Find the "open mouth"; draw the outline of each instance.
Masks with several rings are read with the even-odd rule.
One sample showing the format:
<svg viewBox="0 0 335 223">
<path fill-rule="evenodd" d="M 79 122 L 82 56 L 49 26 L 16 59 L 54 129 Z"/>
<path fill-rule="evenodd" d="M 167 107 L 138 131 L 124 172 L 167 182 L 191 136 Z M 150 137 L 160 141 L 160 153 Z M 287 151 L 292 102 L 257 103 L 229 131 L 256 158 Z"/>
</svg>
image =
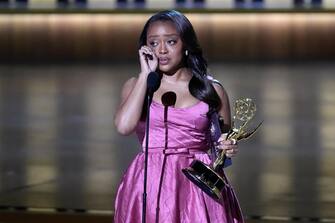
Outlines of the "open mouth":
<svg viewBox="0 0 335 223">
<path fill-rule="evenodd" d="M 169 59 L 167 58 L 159 58 L 159 64 L 164 65 L 165 65 L 169 63 Z"/>
</svg>

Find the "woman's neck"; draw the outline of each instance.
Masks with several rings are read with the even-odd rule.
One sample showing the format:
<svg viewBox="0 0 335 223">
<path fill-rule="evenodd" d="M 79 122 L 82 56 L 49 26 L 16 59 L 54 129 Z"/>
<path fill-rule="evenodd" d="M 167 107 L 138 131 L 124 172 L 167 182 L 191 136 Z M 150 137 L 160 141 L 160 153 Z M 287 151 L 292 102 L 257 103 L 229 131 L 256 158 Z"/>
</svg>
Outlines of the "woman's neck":
<svg viewBox="0 0 335 223">
<path fill-rule="evenodd" d="M 162 81 L 164 81 L 170 83 L 174 83 L 182 81 L 186 81 L 188 82 L 191 78 L 192 77 L 191 72 L 188 68 L 184 67 L 181 68 L 176 71 L 176 72 L 168 74 L 166 73 L 162 73 Z"/>
</svg>

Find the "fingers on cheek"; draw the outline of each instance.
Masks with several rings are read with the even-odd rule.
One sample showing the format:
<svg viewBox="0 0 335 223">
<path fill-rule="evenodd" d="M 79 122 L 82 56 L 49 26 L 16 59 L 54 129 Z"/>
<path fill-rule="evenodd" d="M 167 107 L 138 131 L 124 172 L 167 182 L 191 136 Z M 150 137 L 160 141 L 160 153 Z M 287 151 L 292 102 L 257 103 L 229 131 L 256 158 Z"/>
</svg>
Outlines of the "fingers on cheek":
<svg viewBox="0 0 335 223">
<path fill-rule="evenodd" d="M 147 52 L 146 51 L 142 49 L 140 49 L 139 52 L 142 56 L 143 54 L 143 53 Z"/>
</svg>

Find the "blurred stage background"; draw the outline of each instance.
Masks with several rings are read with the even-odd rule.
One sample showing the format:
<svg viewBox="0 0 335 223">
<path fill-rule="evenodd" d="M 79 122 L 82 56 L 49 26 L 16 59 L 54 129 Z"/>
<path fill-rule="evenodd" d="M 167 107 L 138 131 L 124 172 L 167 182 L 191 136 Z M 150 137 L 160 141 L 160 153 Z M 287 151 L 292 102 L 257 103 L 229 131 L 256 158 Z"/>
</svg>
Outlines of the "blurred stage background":
<svg viewBox="0 0 335 223">
<path fill-rule="evenodd" d="M 164 9 L 177 9 L 185 13 L 194 26 L 209 64 L 210 72 L 223 83 L 230 96 L 231 101 L 243 96 L 254 98 L 258 105 L 258 120 L 265 120 L 262 128 L 249 142 L 240 142 L 240 152 L 227 172 L 235 188 L 248 222 L 335 222 L 335 25 L 335 0 L 185 0 L 131 0 L 0 0 L 0 222 L 112 222 L 115 191 L 123 173 L 139 149 L 135 136 L 127 137 L 118 135 L 112 122 L 122 85 L 129 77 L 137 75 L 139 68 L 137 57 L 137 40 L 144 23 L 154 12 Z"/>
</svg>

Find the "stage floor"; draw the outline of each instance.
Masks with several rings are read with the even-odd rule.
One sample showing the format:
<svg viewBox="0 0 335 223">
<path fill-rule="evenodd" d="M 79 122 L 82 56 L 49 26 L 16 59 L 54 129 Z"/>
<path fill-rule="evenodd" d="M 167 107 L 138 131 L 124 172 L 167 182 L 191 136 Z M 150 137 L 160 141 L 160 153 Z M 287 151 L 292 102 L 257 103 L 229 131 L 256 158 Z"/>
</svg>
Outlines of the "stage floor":
<svg viewBox="0 0 335 223">
<path fill-rule="evenodd" d="M 113 202 L 117 186 L 123 173 L 140 148 L 135 136 L 125 137 L 117 134 L 113 124 L 113 116 L 118 103 L 121 86 L 130 76 L 137 75 L 139 67 L 136 61 L 130 63 L 61 65 L 46 64 L 40 65 L 0 65 L 0 211 L 15 210 L 71 210 L 79 212 L 96 211 L 104 211 L 108 215 L 113 213 Z M 310 221 L 317 219 L 335 223 L 335 64 L 328 62 L 281 63 L 227 63 L 215 62 L 210 64 L 210 72 L 224 85 L 232 101 L 240 97 L 250 97 L 255 99 L 258 106 L 256 121 L 264 120 L 263 125 L 257 134 L 249 141 L 240 143 L 240 152 L 227 171 L 241 203 L 243 213 L 250 218 L 288 219 L 301 218 Z"/>
</svg>

